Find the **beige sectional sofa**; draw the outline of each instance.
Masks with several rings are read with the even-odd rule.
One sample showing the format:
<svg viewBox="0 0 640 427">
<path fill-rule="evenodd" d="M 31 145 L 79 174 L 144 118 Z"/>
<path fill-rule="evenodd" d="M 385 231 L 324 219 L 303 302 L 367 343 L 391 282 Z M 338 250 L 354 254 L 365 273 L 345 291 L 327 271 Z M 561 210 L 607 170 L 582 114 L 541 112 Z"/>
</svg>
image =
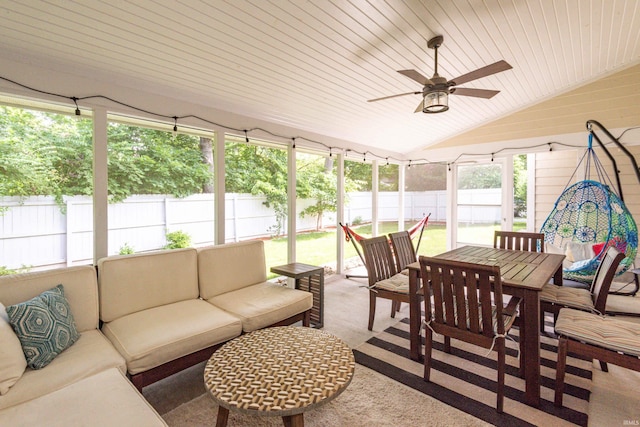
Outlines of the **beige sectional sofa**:
<svg viewBox="0 0 640 427">
<path fill-rule="evenodd" d="M 5 307 L 26 301 L 59 284 L 64 285 L 64 294 L 70 306 L 80 338 L 42 369 L 27 368 L 20 374 L 20 365 L 24 368 L 27 364 L 19 364 L 20 353 L 8 353 L 6 336 L 3 336 L 0 353 L 0 377 L 13 377 L 16 381 L 0 398 L 0 426 L 83 425 L 76 420 L 91 420 L 91 425 L 167 425 L 126 378 L 126 361 L 99 329 L 99 308 L 96 272 L 94 266 L 82 266 L 0 277 L 0 301 Z M 137 420 L 137 424 L 119 423 L 115 420 Z M 8 376 L 6 370 L 11 370 L 16 374 Z"/>
<path fill-rule="evenodd" d="M 164 250 L 151 253 L 109 257 L 99 260 L 97 270 L 92 266 L 73 267 L 9 276 L 0 276 L 0 303 L 7 307 L 33 298 L 59 284 L 63 286 L 80 338 L 42 369 L 27 368 L 21 374 L 11 375 L 25 362 L 16 362 L 8 356 L 6 346 L 0 346 L 0 391 L 9 388 L 0 398 L 0 425 L 77 425 L 80 419 L 91 419 L 91 425 L 167 425 L 139 393 L 142 387 L 206 359 L 223 343 L 243 333 L 268 326 L 290 324 L 300 320 L 308 327 L 312 298 L 310 293 L 267 282 L 263 241 L 252 241 L 195 249 Z M 0 338 L 9 325 L 0 325 Z"/>
</svg>

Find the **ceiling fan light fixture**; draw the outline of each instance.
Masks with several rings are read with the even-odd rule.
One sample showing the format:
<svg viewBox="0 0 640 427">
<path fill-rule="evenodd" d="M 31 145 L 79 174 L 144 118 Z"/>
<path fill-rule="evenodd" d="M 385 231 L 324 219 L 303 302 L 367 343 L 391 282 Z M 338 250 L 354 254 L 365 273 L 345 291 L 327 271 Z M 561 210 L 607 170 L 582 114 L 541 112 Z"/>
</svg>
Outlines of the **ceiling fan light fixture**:
<svg viewBox="0 0 640 427">
<path fill-rule="evenodd" d="M 423 113 L 438 113 L 446 111 L 449 109 L 448 102 L 448 91 L 433 91 L 425 94 L 423 101 Z"/>
</svg>

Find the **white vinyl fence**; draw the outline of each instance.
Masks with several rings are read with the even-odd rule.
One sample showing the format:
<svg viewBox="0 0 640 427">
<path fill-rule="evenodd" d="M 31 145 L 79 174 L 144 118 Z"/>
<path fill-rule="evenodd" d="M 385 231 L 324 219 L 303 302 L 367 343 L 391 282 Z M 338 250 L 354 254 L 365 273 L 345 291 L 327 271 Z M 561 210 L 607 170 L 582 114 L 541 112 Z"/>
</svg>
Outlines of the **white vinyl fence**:
<svg viewBox="0 0 640 427">
<path fill-rule="evenodd" d="M 93 209 L 91 197 L 65 197 L 62 210 L 51 197 L 42 196 L 23 199 L 12 197 L 0 197 L 0 267 L 14 269 L 27 266 L 35 270 L 60 266 L 91 263 L 93 258 Z M 212 194 L 200 194 L 178 199 L 170 196 L 138 195 L 108 206 L 109 232 L 109 254 L 117 254 L 126 244 L 138 252 L 160 249 L 166 244 L 165 233 L 175 231 L 182 231 L 190 235 L 194 246 L 214 244 L 214 202 Z M 227 194 L 225 200 L 226 238 L 228 242 L 259 238 L 267 238 L 273 235 L 277 224 L 275 212 L 264 205 L 265 198 L 246 194 Z M 446 191 L 429 192 L 405 192 L 405 221 L 416 221 L 431 212 L 431 221 L 444 221 L 446 212 Z M 348 203 L 345 209 L 345 222 L 371 222 L 371 193 L 350 193 Z M 380 221 L 397 221 L 398 192 L 383 192 L 379 194 Z M 297 200 L 297 231 L 316 230 L 316 217 L 301 218 L 299 214 L 305 207 L 313 204 L 313 200 Z M 336 213 L 326 213 L 321 224 L 331 227 L 336 225 Z"/>
</svg>

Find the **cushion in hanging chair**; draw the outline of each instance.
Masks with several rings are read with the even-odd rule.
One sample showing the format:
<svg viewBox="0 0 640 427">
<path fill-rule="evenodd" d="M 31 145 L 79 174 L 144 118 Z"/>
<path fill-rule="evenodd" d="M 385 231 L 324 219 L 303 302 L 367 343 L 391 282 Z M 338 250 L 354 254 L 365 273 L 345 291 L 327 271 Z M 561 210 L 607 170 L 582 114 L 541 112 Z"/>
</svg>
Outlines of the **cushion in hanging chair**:
<svg viewBox="0 0 640 427">
<path fill-rule="evenodd" d="M 626 255 L 616 274 L 620 274 L 627 270 L 634 260 L 637 252 L 638 238 L 636 223 L 621 199 L 608 186 L 594 180 L 583 180 L 566 188 L 556 202 L 554 208 L 542 226 L 546 244 L 562 250 L 568 258 L 563 268 L 563 276 L 568 279 L 588 283 L 592 281 L 602 256 L 608 247 L 613 245 Z"/>
</svg>

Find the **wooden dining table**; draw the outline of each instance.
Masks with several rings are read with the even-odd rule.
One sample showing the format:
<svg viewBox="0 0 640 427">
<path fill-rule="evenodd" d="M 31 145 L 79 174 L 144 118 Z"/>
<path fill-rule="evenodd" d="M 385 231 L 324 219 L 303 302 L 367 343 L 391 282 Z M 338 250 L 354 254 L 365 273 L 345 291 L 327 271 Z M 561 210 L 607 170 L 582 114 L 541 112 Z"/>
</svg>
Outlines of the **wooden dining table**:
<svg viewBox="0 0 640 427">
<path fill-rule="evenodd" d="M 520 310 L 521 323 L 520 328 L 520 339 L 524 343 L 520 357 L 520 371 L 525 380 L 525 403 L 535 407 L 540 406 L 540 305 L 539 294 L 543 286 L 553 278 L 555 284 L 562 285 L 562 263 L 565 257 L 564 255 L 501 249 L 477 246 L 464 246 L 435 256 L 437 258 L 481 264 L 499 265 L 502 278 L 503 293 L 522 298 Z M 420 282 L 420 263 L 416 262 L 409 265 L 410 321 L 410 357 L 414 360 L 423 361 L 420 329 L 422 320 L 421 311 L 422 292 Z"/>
</svg>

